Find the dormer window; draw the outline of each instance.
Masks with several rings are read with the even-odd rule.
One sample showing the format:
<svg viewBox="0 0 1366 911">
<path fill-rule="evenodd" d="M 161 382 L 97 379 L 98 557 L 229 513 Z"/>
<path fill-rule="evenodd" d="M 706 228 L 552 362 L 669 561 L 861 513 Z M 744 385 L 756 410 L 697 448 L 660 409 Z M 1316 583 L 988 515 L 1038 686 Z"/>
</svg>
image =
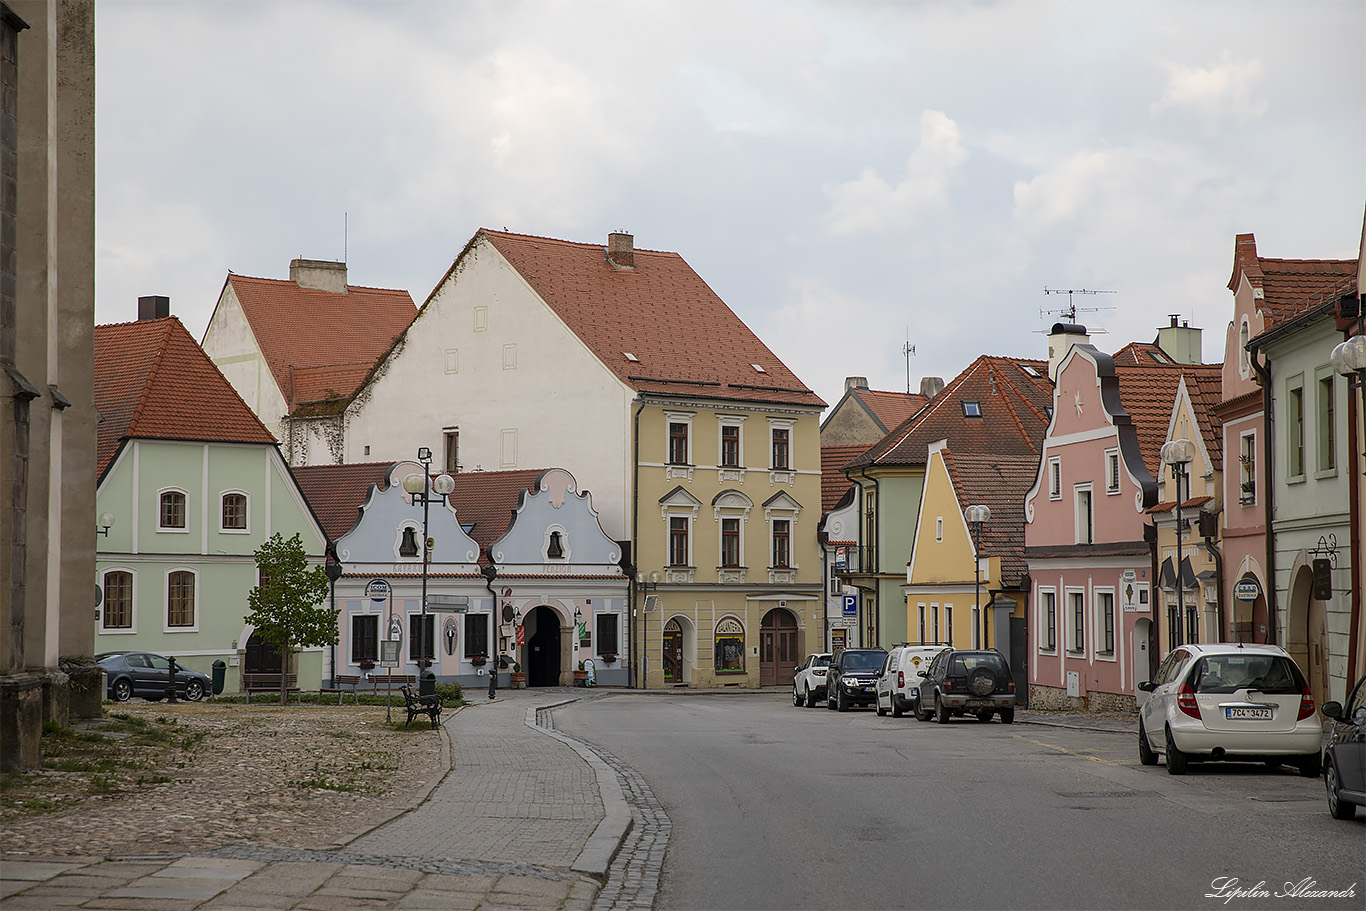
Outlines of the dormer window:
<svg viewBox="0 0 1366 911">
<path fill-rule="evenodd" d="M 554 531 L 550 533 L 547 551 L 547 559 L 563 559 L 564 555 L 563 541 L 561 532 Z"/>
<path fill-rule="evenodd" d="M 982 417 L 980 403 L 976 401 L 964 401 L 962 404 L 964 416 L 978 418 Z"/>
</svg>

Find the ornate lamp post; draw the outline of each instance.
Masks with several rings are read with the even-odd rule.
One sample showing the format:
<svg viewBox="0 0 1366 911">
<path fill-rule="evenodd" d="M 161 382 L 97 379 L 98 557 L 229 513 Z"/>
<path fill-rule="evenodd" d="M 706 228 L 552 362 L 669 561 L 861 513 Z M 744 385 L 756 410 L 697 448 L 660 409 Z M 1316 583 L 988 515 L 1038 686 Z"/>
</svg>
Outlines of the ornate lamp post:
<svg viewBox="0 0 1366 911">
<path fill-rule="evenodd" d="M 330 584 L 330 607 L 335 616 L 336 611 L 335 588 L 336 583 L 343 573 L 343 567 L 341 563 L 332 558 L 333 554 L 329 554 L 329 558 L 325 565 L 325 572 Z M 332 686 L 336 686 L 336 648 L 334 644 L 331 648 L 331 658 Z"/>
<path fill-rule="evenodd" d="M 433 480 L 429 472 L 433 454 L 428 447 L 419 447 L 417 459 L 423 464 L 422 476 L 408 475 L 402 482 L 404 491 L 413 496 L 414 503 L 420 498 L 423 506 L 423 531 L 421 593 L 421 614 L 418 659 L 419 668 L 424 668 L 430 665 L 429 648 L 430 644 L 427 634 L 427 591 L 429 564 L 435 541 L 428 535 L 429 507 L 433 492 L 443 498 L 454 490 L 454 479 L 443 473 Z"/>
<path fill-rule="evenodd" d="M 1185 477 L 1188 485 L 1187 469 L 1194 456 L 1194 446 L 1188 439 L 1172 440 L 1162 446 L 1160 455 L 1161 461 L 1171 466 L 1175 487 L 1177 550 L 1175 572 L 1175 582 L 1177 590 L 1177 621 L 1175 625 L 1175 645 L 1184 644 L 1184 625 L 1187 621 L 1185 613 L 1184 588 L 1182 577 L 1184 526 L 1182 512 L 1182 481 Z"/>
<path fill-rule="evenodd" d="M 973 528 L 975 591 L 975 602 L 980 614 L 980 638 L 979 647 L 983 649 L 989 648 L 988 639 L 988 632 L 987 609 L 980 601 L 980 535 L 982 525 L 990 520 L 991 512 L 988 506 L 982 505 L 971 505 L 965 511 L 965 519 Z"/>
<path fill-rule="evenodd" d="M 485 564 L 480 571 L 486 580 L 486 586 L 491 596 L 491 619 L 495 624 L 498 620 L 498 597 L 492 585 L 498 576 L 497 567 L 490 548 L 486 548 L 487 559 Z M 497 655 L 493 654 L 493 666 L 490 669 L 490 678 L 488 692 L 488 698 L 493 700 L 496 696 L 497 682 Z M 491 647 L 490 651 L 497 651 Z"/>
</svg>

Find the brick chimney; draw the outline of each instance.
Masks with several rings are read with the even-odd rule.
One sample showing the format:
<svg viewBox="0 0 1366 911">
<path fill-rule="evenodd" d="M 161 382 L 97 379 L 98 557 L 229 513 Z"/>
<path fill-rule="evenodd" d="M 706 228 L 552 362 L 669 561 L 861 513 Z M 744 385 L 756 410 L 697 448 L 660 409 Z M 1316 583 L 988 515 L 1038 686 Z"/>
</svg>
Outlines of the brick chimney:
<svg viewBox="0 0 1366 911">
<path fill-rule="evenodd" d="M 1058 366 L 1076 344 L 1089 344 L 1089 335 L 1085 327 L 1081 325 L 1064 323 L 1054 323 L 1048 337 L 1048 375 L 1050 380 L 1056 383 Z"/>
<path fill-rule="evenodd" d="M 169 296 L 149 295 L 151 296 L 139 296 L 138 301 L 138 321 L 160 319 L 170 317 Z"/>
<path fill-rule="evenodd" d="M 340 294 L 347 294 L 347 265 L 343 262 L 319 261 L 300 259 L 293 259 L 290 264 L 290 279 L 301 288 Z"/>
<path fill-rule="evenodd" d="M 623 232 L 614 232 L 609 234 L 607 248 L 607 260 L 614 269 L 628 271 L 634 271 L 634 258 L 633 235 Z"/>
</svg>

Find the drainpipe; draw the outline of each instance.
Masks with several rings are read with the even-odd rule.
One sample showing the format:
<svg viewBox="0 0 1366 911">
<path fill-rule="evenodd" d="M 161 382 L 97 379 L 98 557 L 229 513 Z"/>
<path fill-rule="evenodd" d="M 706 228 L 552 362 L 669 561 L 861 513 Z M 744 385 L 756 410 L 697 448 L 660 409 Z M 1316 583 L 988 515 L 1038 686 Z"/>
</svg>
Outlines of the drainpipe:
<svg viewBox="0 0 1366 911">
<path fill-rule="evenodd" d="M 1267 590 L 1269 639 L 1271 644 L 1278 644 L 1278 631 L 1279 619 L 1275 564 L 1274 534 L 1272 527 L 1275 508 L 1274 496 L 1275 486 L 1274 482 L 1273 405 L 1271 365 L 1269 359 L 1263 364 L 1256 358 L 1260 350 L 1254 345 L 1250 345 L 1250 363 L 1262 384 L 1264 417 L 1263 442 L 1266 484 L 1265 516 L 1267 573 L 1269 582 Z"/>
<path fill-rule="evenodd" d="M 871 553 L 872 563 L 870 570 L 873 577 L 874 608 L 877 612 L 881 610 L 880 584 L 878 563 L 880 548 L 878 540 L 880 529 L 880 514 L 882 507 L 880 500 L 880 483 L 878 478 L 869 478 L 865 467 L 859 471 L 865 481 L 871 480 L 873 485 L 875 510 L 872 532 L 873 538 Z M 871 611 L 867 617 L 868 624 L 866 628 L 869 641 L 861 643 L 863 648 L 874 647 L 876 643 L 875 628 L 881 625 L 876 623 L 877 619 Z M 867 532 L 866 509 L 865 505 L 864 515 L 860 516 L 860 523 L 865 533 Z M 866 505 L 867 495 L 861 485 L 861 495 Z"/>
<path fill-rule="evenodd" d="M 1350 458 L 1349 483 L 1349 559 L 1352 572 L 1350 583 L 1351 601 L 1347 680 L 1351 680 L 1358 667 L 1360 617 L 1362 608 L 1361 560 L 1363 547 L 1361 532 L 1362 524 L 1360 517 L 1360 472 L 1362 464 L 1358 438 L 1360 421 L 1358 403 L 1366 408 L 1366 377 L 1359 373 L 1355 377 L 1359 397 L 1353 396 L 1352 377 L 1347 377 L 1347 411 Z M 1366 334 L 1366 295 L 1359 295 L 1357 302 L 1357 335 Z M 1354 333 L 1349 329 L 1344 329 L 1344 339 L 1351 339 Z"/>
<path fill-rule="evenodd" d="M 822 587 L 822 635 L 821 652 L 828 652 L 827 643 L 829 621 L 828 617 L 830 608 L 829 571 L 828 534 L 823 531 L 818 533 L 818 541 L 821 545 Z"/>
<path fill-rule="evenodd" d="M 1225 623 L 1226 617 L 1225 612 L 1223 583 L 1224 579 L 1223 570 L 1223 560 L 1219 548 L 1214 545 L 1212 538 L 1206 536 L 1202 544 L 1215 562 L 1216 581 L 1217 587 L 1216 613 L 1219 632 L 1219 641 L 1226 641 L 1227 629 Z"/>
<path fill-rule="evenodd" d="M 638 544 L 639 470 L 639 450 L 640 446 L 639 431 L 639 419 L 645 405 L 641 399 L 633 417 L 633 471 L 632 492 L 631 563 L 639 572 L 640 562 Z M 638 677 L 639 661 L 637 653 L 636 622 L 637 596 L 635 579 L 633 574 L 629 584 L 630 615 L 629 620 L 631 642 L 629 686 L 636 689 L 639 685 Z"/>
</svg>

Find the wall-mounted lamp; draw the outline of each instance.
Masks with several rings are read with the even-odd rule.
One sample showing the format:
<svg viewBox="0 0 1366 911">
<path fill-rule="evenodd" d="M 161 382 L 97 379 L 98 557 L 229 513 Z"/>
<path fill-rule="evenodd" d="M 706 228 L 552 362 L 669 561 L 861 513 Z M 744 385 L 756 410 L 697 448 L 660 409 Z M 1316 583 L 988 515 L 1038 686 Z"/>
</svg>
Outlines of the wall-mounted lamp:
<svg viewBox="0 0 1366 911">
<path fill-rule="evenodd" d="M 97 520 L 96 535 L 108 536 L 110 527 L 114 524 L 114 516 L 107 512 L 100 514 Z"/>
</svg>

